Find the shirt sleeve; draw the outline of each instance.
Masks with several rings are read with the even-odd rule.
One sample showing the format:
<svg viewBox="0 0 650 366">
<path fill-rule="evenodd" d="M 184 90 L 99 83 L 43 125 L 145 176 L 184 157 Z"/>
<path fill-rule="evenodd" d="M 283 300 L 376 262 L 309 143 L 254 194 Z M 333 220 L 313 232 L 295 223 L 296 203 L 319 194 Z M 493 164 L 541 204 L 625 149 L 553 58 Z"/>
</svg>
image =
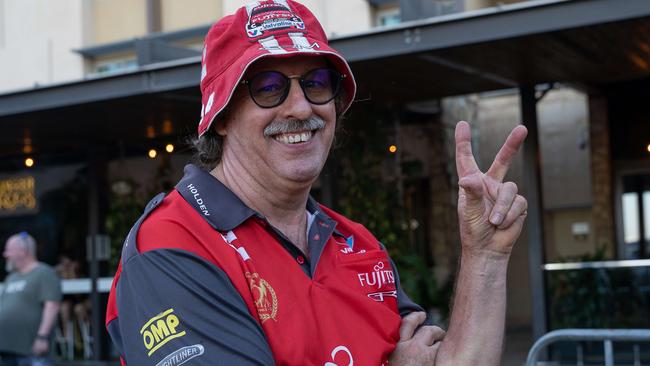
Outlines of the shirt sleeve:
<svg viewBox="0 0 650 366">
<path fill-rule="evenodd" d="M 45 271 L 44 270 L 41 277 L 40 296 L 40 301 L 44 302 L 47 301 L 54 301 L 59 302 L 62 300 L 62 296 L 61 281 L 59 277 L 53 269 L 48 266 Z"/>
<path fill-rule="evenodd" d="M 135 255 L 123 263 L 122 272 L 116 288 L 116 298 L 119 316 L 108 325 L 113 340 L 117 342 L 127 366 L 176 365 L 192 360 L 189 365 L 274 365 L 273 356 L 261 326 L 251 315 L 245 303 L 224 272 L 218 267 L 193 253 L 178 249 L 158 249 Z"/>
</svg>

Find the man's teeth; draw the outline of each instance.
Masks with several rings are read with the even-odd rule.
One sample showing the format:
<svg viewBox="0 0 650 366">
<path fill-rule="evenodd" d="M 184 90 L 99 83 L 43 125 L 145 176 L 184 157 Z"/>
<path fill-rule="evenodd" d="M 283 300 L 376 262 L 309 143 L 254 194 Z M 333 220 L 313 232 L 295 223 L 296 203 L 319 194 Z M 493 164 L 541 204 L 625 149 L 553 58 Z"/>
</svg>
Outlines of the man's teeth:
<svg viewBox="0 0 650 366">
<path fill-rule="evenodd" d="M 312 132 L 301 132 L 303 133 L 285 134 L 281 134 L 274 137 L 276 140 L 282 143 L 289 144 L 299 143 L 302 142 L 306 142 L 310 140 L 312 136 Z"/>
</svg>

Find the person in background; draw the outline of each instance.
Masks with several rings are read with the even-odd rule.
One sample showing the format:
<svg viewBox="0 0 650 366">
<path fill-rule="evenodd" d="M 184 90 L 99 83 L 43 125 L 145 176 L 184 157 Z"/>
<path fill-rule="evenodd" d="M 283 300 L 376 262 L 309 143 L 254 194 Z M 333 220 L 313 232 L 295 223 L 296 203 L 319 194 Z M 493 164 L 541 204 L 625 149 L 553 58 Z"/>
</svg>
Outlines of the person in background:
<svg viewBox="0 0 650 366">
<path fill-rule="evenodd" d="M 61 282 L 55 271 L 49 266 L 38 261 L 36 255 L 36 240 L 26 232 L 21 232 L 10 237 L 6 242 L 3 254 L 8 275 L 0 292 L 0 366 L 16 366 L 34 363 L 33 358 L 46 358 L 50 347 L 50 336 L 56 322 L 62 296 Z"/>
</svg>

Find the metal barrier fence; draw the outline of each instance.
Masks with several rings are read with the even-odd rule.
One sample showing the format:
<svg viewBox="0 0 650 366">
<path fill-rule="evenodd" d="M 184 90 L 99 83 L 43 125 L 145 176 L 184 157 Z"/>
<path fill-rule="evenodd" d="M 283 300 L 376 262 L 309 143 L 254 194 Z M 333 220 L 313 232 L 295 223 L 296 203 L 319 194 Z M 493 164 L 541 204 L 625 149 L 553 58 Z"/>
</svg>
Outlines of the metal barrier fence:
<svg viewBox="0 0 650 366">
<path fill-rule="evenodd" d="M 613 342 L 633 342 L 650 343 L 650 329 L 562 329 L 549 332 L 537 340 L 529 352 L 527 359 L 526 366 L 539 366 L 538 359 L 541 351 L 553 343 L 564 341 L 573 341 L 577 342 L 590 341 L 603 342 L 604 352 L 604 366 L 614 366 L 614 355 Z M 576 348 L 577 366 L 584 366 L 582 347 L 580 343 L 576 343 Z M 640 353 L 638 345 L 634 346 L 634 366 L 641 366 Z"/>
</svg>

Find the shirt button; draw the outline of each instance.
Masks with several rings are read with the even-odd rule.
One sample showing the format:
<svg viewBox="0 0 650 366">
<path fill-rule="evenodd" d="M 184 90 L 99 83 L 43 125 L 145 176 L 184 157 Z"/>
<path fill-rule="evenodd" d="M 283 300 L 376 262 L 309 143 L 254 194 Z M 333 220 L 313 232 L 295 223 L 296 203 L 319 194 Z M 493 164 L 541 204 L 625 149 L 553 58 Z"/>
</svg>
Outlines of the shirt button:
<svg viewBox="0 0 650 366">
<path fill-rule="evenodd" d="M 301 255 L 300 255 L 296 257 L 296 261 L 301 265 L 305 263 L 305 260 L 303 256 Z"/>
</svg>

